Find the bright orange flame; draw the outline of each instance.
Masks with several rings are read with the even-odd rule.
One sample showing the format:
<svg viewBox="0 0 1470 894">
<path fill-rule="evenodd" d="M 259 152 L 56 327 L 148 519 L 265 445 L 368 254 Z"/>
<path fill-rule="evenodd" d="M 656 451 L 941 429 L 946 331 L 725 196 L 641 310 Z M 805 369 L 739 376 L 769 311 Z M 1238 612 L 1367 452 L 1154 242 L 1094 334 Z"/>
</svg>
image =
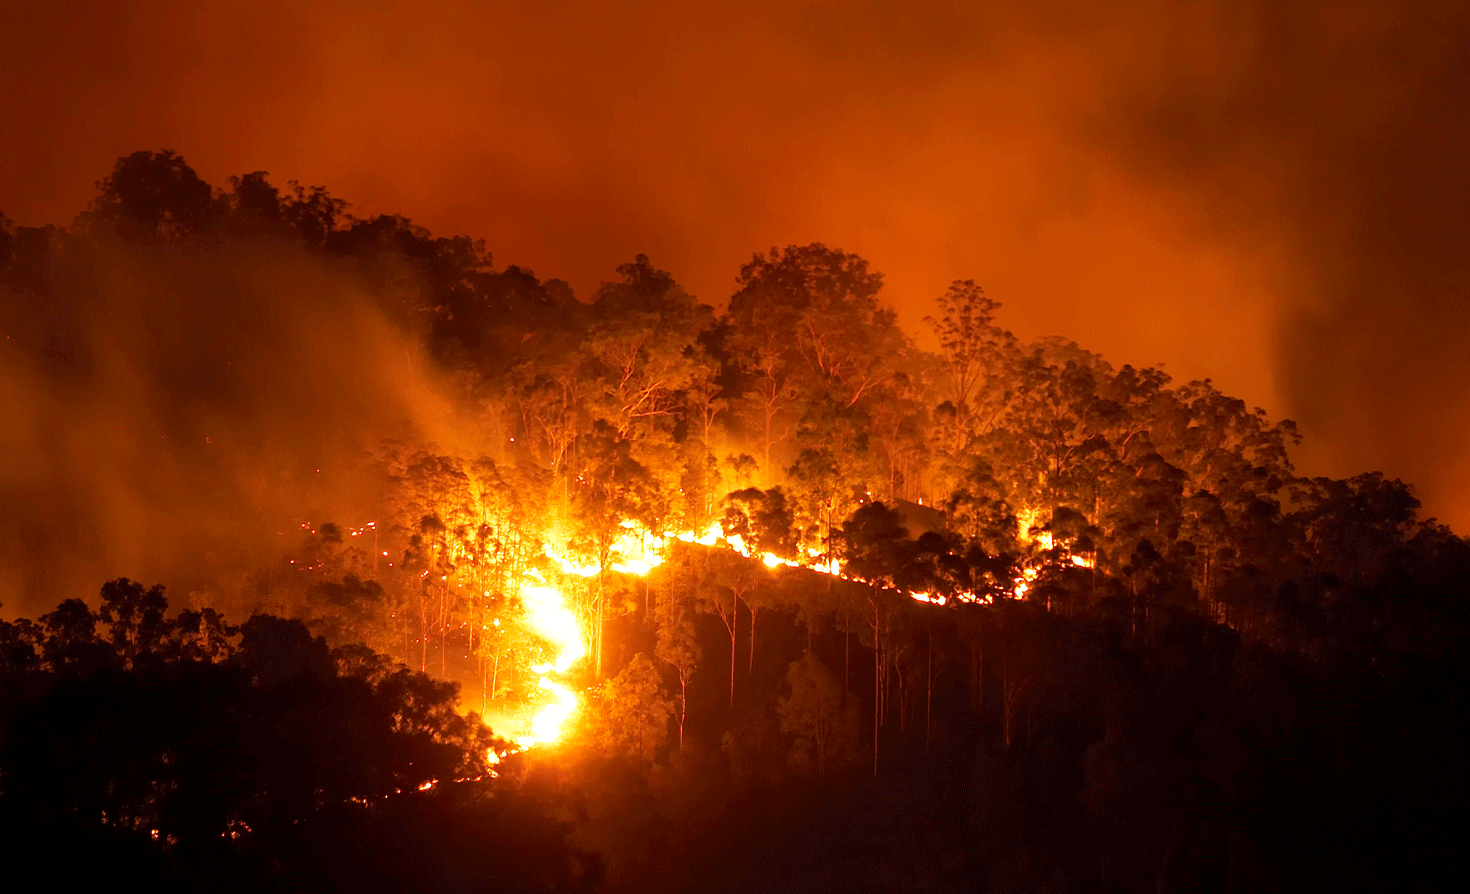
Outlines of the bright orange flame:
<svg viewBox="0 0 1470 894">
<path fill-rule="evenodd" d="M 523 747 L 547 744 L 557 741 L 564 733 L 567 722 L 577 710 L 578 700 L 576 694 L 564 685 L 543 675 L 538 685 L 552 694 L 552 701 L 542 706 L 533 717 L 530 724 L 531 730 L 529 734 L 519 737 L 516 742 Z"/>
<path fill-rule="evenodd" d="M 557 647 L 554 660 L 531 668 L 541 676 L 537 686 L 550 694 L 550 700 L 538 707 L 529 722 L 529 732 L 514 740 L 523 748 L 552 743 L 562 738 L 580 703 L 577 694 L 558 679 L 587 654 L 580 627 L 561 590 L 548 585 L 534 570 L 521 592 L 532 631 Z M 796 567 L 849 580 L 839 560 L 810 549 L 796 559 L 767 552 L 756 555 L 738 534 L 727 535 L 718 521 L 699 532 L 694 530 L 653 534 L 631 519 L 619 523 L 623 531 L 610 546 L 606 568 L 547 548 L 545 554 L 563 574 L 584 578 L 596 577 L 602 570 L 643 577 L 665 562 L 672 540 L 726 549 L 750 558 L 758 558 L 767 568 Z M 1020 539 L 1049 551 L 1054 546 L 1051 532 L 1030 530 L 1040 518 L 1036 511 L 1020 512 Z M 911 592 L 906 595 L 917 601 L 943 606 L 950 601 L 989 602 L 991 597 L 982 593 L 960 592 L 947 596 L 925 592 Z M 1013 596 L 1023 598 L 1039 575 L 1037 565 L 1028 565 L 1014 581 Z M 1072 565 L 1092 568 L 1092 559 L 1070 555 Z"/>
<path fill-rule="evenodd" d="M 577 710 L 578 702 L 576 694 L 562 683 L 551 679 L 551 675 L 564 674 L 587 653 L 577 621 L 560 590 L 541 584 L 529 584 L 522 587 L 521 597 L 527 612 L 529 625 L 534 633 L 553 644 L 557 652 L 551 662 L 535 665 L 532 670 L 541 675 L 538 686 L 552 694 L 552 700 L 539 708 L 530 720 L 530 733 L 517 737 L 516 742 L 523 748 L 554 742 L 562 736 L 567 722 Z"/>
<path fill-rule="evenodd" d="M 538 636 L 551 642 L 557 649 L 555 659 L 549 663 L 537 665 L 532 668 L 537 673 L 564 673 L 577 661 L 587 654 L 576 619 L 571 610 L 567 607 L 562 593 L 556 588 L 540 585 L 529 585 L 522 588 L 522 600 L 527 610 L 531 628 Z"/>
</svg>

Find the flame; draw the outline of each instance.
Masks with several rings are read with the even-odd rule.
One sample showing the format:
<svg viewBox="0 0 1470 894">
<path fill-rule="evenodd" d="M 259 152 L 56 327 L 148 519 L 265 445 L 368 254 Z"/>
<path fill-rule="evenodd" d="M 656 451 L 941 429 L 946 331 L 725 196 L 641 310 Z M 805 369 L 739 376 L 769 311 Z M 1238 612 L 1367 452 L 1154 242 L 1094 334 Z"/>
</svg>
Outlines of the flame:
<svg viewBox="0 0 1470 894">
<path fill-rule="evenodd" d="M 567 722 L 575 712 L 578 706 L 578 699 L 576 694 L 566 686 L 543 675 L 538 684 L 540 688 L 552 693 L 552 700 L 537 711 L 531 721 L 531 733 L 518 738 L 517 742 L 523 747 L 552 743 L 558 740 L 564 732 Z"/>
<path fill-rule="evenodd" d="M 730 550 L 748 558 L 756 558 L 768 568 L 795 567 L 848 580 L 861 580 L 844 573 L 841 561 L 810 548 L 794 559 L 765 550 L 757 555 L 739 534 L 727 534 L 717 521 L 704 529 L 654 533 L 631 519 L 619 523 L 622 531 L 609 547 L 606 567 L 546 546 L 544 553 L 548 560 L 565 575 L 587 579 L 606 571 L 642 577 L 663 564 L 674 541 Z M 579 706 L 579 696 L 560 678 L 588 653 L 580 626 L 562 591 L 548 584 L 542 575 L 532 569 L 520 591 L 531 630 L 555 647 L 554 660 L 531 667 L 540 677 L 537 687 L 549 696 L 528 721 L 529 731 L 514 740 L 522 748 L 554 743 L 562 737 Z M 908 592 L 910 599 L 942 607 L 952 601 L 989 603 L 992 597 L 984 593 L 960 592 L 947 595 L 924 592 Z M 1022 541 L 1037 543 L 1045 552 L 1054 548 L 1051 532 L 1029 532 L 1039 513 L 1025 510 L 1020 524 Z M 1023 599 L 1041 572 L 1035 561 L 1023 568 L 1013 583 L 1013 597 Z M 1076 567 L 1093 568 L 1092 558 L 1074 555 L 1067 558 Z M 557 539 L 546 537 L 548 544 Z"/>
<path fill-rule="evenodd" d="M 527 610 L 531 628 L 538 636 L 551 642 L 557 647 L 556 657 L 552 662 L 533 666 L 535 672 L 545 674 L 554 671 L 559 674 L 564 673 L 577 661 L 586 656 L 586 648 L 582 641 L 576 618 L 566 604 L 562 593 L 556 588 L 538 585 L 529 585 L 522 588 L 522 600 Z"/>
<path fill-rule="evenodd" d="M 521 596 L 532 631 L 555 646 L 555 656 L 551 662 L 534 665 L 531 669 L 539 675 L 538 687 L 552 694 L 552 699 L 537 710 L 530 722 L 530 733 L 517 737 L 516 742 L 523 748 L 555 742 L 563 735 L 567 722 L 578 708 L 578 699 L 575 693 L 564 684 L 553 679 L 551 675 L 563 675 L 587 653 L 575 615 L 566 604 L 563 593 L 556 588 L 537 583 L 522 586 Z"/>
</svg>

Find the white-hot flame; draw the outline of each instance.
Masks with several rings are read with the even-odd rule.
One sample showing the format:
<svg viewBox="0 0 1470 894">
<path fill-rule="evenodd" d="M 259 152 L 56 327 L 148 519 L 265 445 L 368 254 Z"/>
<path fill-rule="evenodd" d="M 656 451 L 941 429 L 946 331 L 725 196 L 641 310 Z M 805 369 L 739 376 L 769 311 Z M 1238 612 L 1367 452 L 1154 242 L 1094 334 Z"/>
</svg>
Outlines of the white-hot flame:
<svg viewBox="0 0 1470 894">
<path fill-rule="evenodd" d="M 551 699 L 536 710 L 529 723 L 529 732 L 516 738 L 516 742 L 523 748 L 555 742 L 565 733 L 567 723 L 575 713 L 578 705 L 577 695 L 563 683 L 553 679 L 551 675 L 562 675 L 587 654 L 577 620 L 559 589 L 539 583 L 523 585 L 521 595 L 530 627 L 535 634 L 550 643 L 554 649 L 553 660 L 532 666 L 533 671 L 540 675 L 538 687 L 550 694 Z M 541 577 L 533 572 L 534 580 Z"/>
<path fill-rule="evenodd" d="M 544 674 L 549 672 L 564 673 L 577 661 L 584 657 L 586 652 L 576 618 L 567 606 L 560 591 L 551 587 L 539 585 L 530 585 L 522 588 L 522 599 L 528 613 L 530 626 L 535 633 L 555 645 L 556 653 L 552 662 L 533 666 L 535 672 Z"/>
<path fill-rule="evenodd" d="M 575 693 L 562 684 L 543 676 L 537 685 L 552 694 L 552 700 L 537 711 L 532 719 L 530 733 L 517 739 L 522 748 L 557 741 L 564 732 L 566 724 L 577 709 L 578 699 Z"/>
</svg>

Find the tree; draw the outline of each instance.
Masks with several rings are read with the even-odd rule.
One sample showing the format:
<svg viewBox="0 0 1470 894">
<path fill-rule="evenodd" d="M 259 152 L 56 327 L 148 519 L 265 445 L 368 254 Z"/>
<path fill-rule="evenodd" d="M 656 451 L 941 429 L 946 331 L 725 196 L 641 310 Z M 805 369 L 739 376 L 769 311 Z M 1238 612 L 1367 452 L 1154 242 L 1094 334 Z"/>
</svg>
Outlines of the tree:
<svg viewBox="0 0 1470 894">
<path fill-rule="evenodd" d="M 892 589 L 909 564 L 912 543 L 898 513 L 881 503 L 871 503 L 863 506 L 843 524 L 839 540 L 844 569 L 851 575 L 867 582 L 867 618 L 874 658 L 873 775 L 877 776 L 881 725 L 887 714 L 888 672 L 894 658 L 889 642 L 896 605 L 896 594 Z"/>
<path fill-rule="evenodd" d="M 930 460 L 927 431 L 929 426 L 924 383 L 906 372 L 898 372 L 866 401 L 867 454 L 873 482 L 882 482 L 878 496 L 887 500 L 923 499 L 924 484 Z"/>
<path fill-rule="evenodd" d="M 866 489 L 850 464 L 845 466 L 834 451 L 823 447 L 803 449 L 788 471 L 794 518 L 803 548 L 811 549 L 825 562 L 833 557 L 832 532 L 864 497 Z"/>
<path fill-rule="evenodd" d="M 231 233 L 244 237 L 259 234 L 279 235 L 283 231 L 282 204 L 279 189 L 268 181 L 268 172 L 256 171 L 243 175 L 229 177 L 230 192 L 225 198 L 229 206 L 230 215 L 229 226 Z"/>
<path fill-rule="evenodd" d="M 41 658 L 39 647 L 43 641 L 43 633 L 30 619 L 19 619 L 14 622 L 0 621 L 0 679 L 8 678 L 18 680 L 39 667 Z"/>
<path fill-rule="evenodd" d="M 183 609 L 172 623 L 171 638 L 168 648 L 174 660 L 219 663 L 226 661 L 233 655 L 237 645 L 238 628 L 227 623 L 222 615 L 213 608 L 206 607 L 200 610 Z"/>
<path fill-rule="evenodd" d="M 1362 586 L 1378 578 L 1387 564 L 1388 554 L 1407 539 L 1416 521 L 1420 502 L 1403 481 L 1386 479 L 1375 471 L 1343 480 L 1320 478 L 1298 484 L 1298 515 L 1318 564 L 1353 584 Z"/>
<path fill-rule="evenodd" d="M 10 266 L 14 253 L 15 237 L 13 231 L 13 222 L 4 214 L 0 212 L 0 273 L 6 272 Z"/>
<path fill-rule="evenodd" d="M 810 402 L 826 400 L 839 409 L 849 410 L 891 378 L 909 343 L 897 326 L 894 311 L 877 301 L 883 278 L 859 256 L 814 243 L 759 253 L 741 269 L 738 292 L 731 298 L 726 317 L 729 335 L 726 343 L 739 381 L 736 412 L 758 436 L 766 485 L 774 484 L 775 451 L 795 430 Z"/>
<path fill-rule="evenodd" d="M 817 657 L 809 650 L 787 668 L 787 691 L 777 704 L 782 731 L 792 738 L 792 762 L 799 768 L 811 767 L 819 777 L 846 760 L 855 749 L 857 734 L 856 704 L 847 699 L 840 685 Z"/>
<path fill-rule="evenodd" d="M 645 653 L 634 654 L 631 661 L 619 674 L 604 683 L 601 695 L 602 724 L 600 738 L 604 747 L 651 763 L 657 756 L 668 736 L 668 722 L 673 711 L 673 702 L 663 692 L 658 671 Z"/>
<path fill-rule="evenodd" d="M 993 323 L 1000 304 L 989 298 L 981 287 L 971 280 L 956 280 L 937 301 L 941 313 L 939 317 L 926 317 L 925 321 L 939 339 L 944 372 L 942 395 L 948 421 L 943 427 L 949 432 L 942 446 L 951 460 L 958 460 L 966 454 L 975 439 L 988 433 L 998 421 L 1012 394 L 1002 379 L 1004 368 L 1015 348 L 1015 337 Z"/>
<path fill-rule="evenodd" d="M 789 558 L 795 555 L 797 546 L 793 515 L 782 488 L 776 487 L 765 491 L 755 488 L 748 488 L 732 492 L 726 496 L 726 506 L 721 527 L 727 537 L 739 536 L 753 554 L 771 553 L 782 558 Z"/>
<path fill-rule="evenodd" d="M 604 283 L 595 297 L 584 349 L 592 363 L 595 392 L 590 396 L 598 416 L 611 424 L 621 437 L 645 439 L 668 424 L 676 412 L 685 408 L 689 393 L 707 394 L 717 370 L 699 339 L 714 323 L 713 310 L 690 297 L 666 271 L 656 269 L 645 255 L 638 255 L 633 262 L 618 267 L 623 283 Z"/>
<path fill-rule="evenodd" d="M 661 593 L 656 605 L 657 641 L 655 655 L 659 661 L 674 668 L 679 680 L 678 710 L 679 748 L 683 750 L 688 704 L 688 682 L 698 667 L 702 654 L 693 620 L 693 612 L 690 603 L 694 581 L 686 573 Z"/>
<path fill-rule="evenodd" d="M 265 687 L 279 686 L 297 680 L 330 675 L 335 669 L 330 650 L 324 638 L 312 635 L 304 623 L 298 620 L 281 618 L 269 615 L 256 615 L 240 625 L 241 642 L 238 652 L 233 656 L 232 663 L 245 669 L 257 685 Z"/>
<path fill-rule="evenodd" d="M 622 438 L 605 422 L 597 422 L 583 440 L 582 450 L 585 472 L 579 476 L 572 494 L 572 508 L 577 531 L 572 544 L 577 551 L 592 558 L 597 569 L 596 588 L 584 609 L 598 677 L 602 674 L 603 632 L 609 609 L 607 575 L 612 563 L 612 546 L 626 533 L 628 524 L 639 524 L 646 530 L 657 530 L 668 511 L 666 500 L 653 474 L 633 457 L 630 442 Z"/>
<path fill-rule="evenodd" d="M 480 663 L 482 712 L 488 709 L 489 703 L 499 698 L 522 667 L 537 662 L 532 658 L 536 637 L 525 623 L 516 618 L 512 608 L 518 602 L 496 592 L 484 600 L 484 612 L 481 617 L 481 631 L 475 642 L 475 651 Z M 556 655 L 547 655 L 542 661 L 555 661 Z"/>
<path fill-rule="evenodd" d="M 699 603 L 702 609 L 719 617 L 730 637 L 729 705 L 733 708 L 734 704 L 739 618 L 739 606 L 749 591 L 756 586 L 758 577 L 764 567 L 736 554 L 720 551 L 709 557 L 714 568 L 708 572 L 698 588 Z"/>
<path fill-rule="evenodd" d="M 447 673 L 448 633 L 462 601 L 461 569 L 474 566 L 475 538 L 480 526 L 481 510 L 466 463 L 459 458 L 421 450 L 404 457 L 389 459 L 390 497 L 386 533 L 406 546 L 398 567 L 416 574 L 416 604 L 419 623 L 418 662 L 421 673 L 428 668 L 428 645 L 433 634 L 438 633 L 441 673 Z"/>
<path fill-rule="evenodd" d="M 163 586 L 157 585 L 146 590 L 142 585 L 124 578 L 104 583 L 101 592 L 100 619 L 109 625 L 112 644 L 129 668 L 135 666 L 143 657 L 157 652 L 167 634 L 170 625 L 165 621 L 168 605 Z"/>
<path fill-rule="evenodd" d="M 321 630 L 331 641 L 344 644 L 361 643 L 380 649 L 392 643 L 396 630 L 379 630 L 389 618 L 388 597 L 382 585 L 376 580 L 364 580 L 350 571 L 339 580 L 324 580 L 313 585 L 310 591 L 312 598 L 310 605 L 314 614 L 321 612 L 320 618 L 314 618 L 313 626 Z"/>
<path fill-rule="evenodd" d="M 111 648 L 102 643 L 96 635 L 97 616 L 79 599 L 69 599 L 61 602 L 53 612 L 40 616 L 39 621 L 45 636 L 42 646 L 42 659 L 52 671 L 82 671 L 113 665 L 118 659 Z"/>
<path fill-rule="evenodd" d="M 171 150 L 157 152 L 140 151 L 119 159 L 110 175 L 98 185 L 100 193 L 92 208 L 79 219 L 85 229 L 106 226 L 125 238 L 142 241 L 156 240 L 178 242 L 202 235 L 214 224 L 216 207 L 209 184 L 198 177 L 185 161 Z"/>
</svg>

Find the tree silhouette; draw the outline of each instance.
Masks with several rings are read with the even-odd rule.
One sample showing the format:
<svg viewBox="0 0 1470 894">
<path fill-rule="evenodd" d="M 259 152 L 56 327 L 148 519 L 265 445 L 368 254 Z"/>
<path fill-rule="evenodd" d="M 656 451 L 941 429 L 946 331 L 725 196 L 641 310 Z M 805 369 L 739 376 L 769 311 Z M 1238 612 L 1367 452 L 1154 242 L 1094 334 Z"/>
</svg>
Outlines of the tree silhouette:
<svg viewBox="0 0 1470 894">
<path fill-rule="evenodd" d="M 172 149 L 158 152 L 140 151 L 119 159 L 111 174 L 98 185 L 99 195 L 90 210 L 78 219 L 84 228 L 108 228 L 128 240 L 182 242 L 205 236 L 216 222 L 217 210 L 211 188 Z"/>
<path fill-rule="evenodd" d="M 778 703 L 782 729 L 792 740 L 792 760 L 797 767 L 809 767 L 820 777 L 850 757 L 856 746 L 857 734 L 856 704 L 847 698 L 840 685 L 815 655 L 808 652 L 789 666 L 786 676 L 787 692 Z"/>
</svg>

